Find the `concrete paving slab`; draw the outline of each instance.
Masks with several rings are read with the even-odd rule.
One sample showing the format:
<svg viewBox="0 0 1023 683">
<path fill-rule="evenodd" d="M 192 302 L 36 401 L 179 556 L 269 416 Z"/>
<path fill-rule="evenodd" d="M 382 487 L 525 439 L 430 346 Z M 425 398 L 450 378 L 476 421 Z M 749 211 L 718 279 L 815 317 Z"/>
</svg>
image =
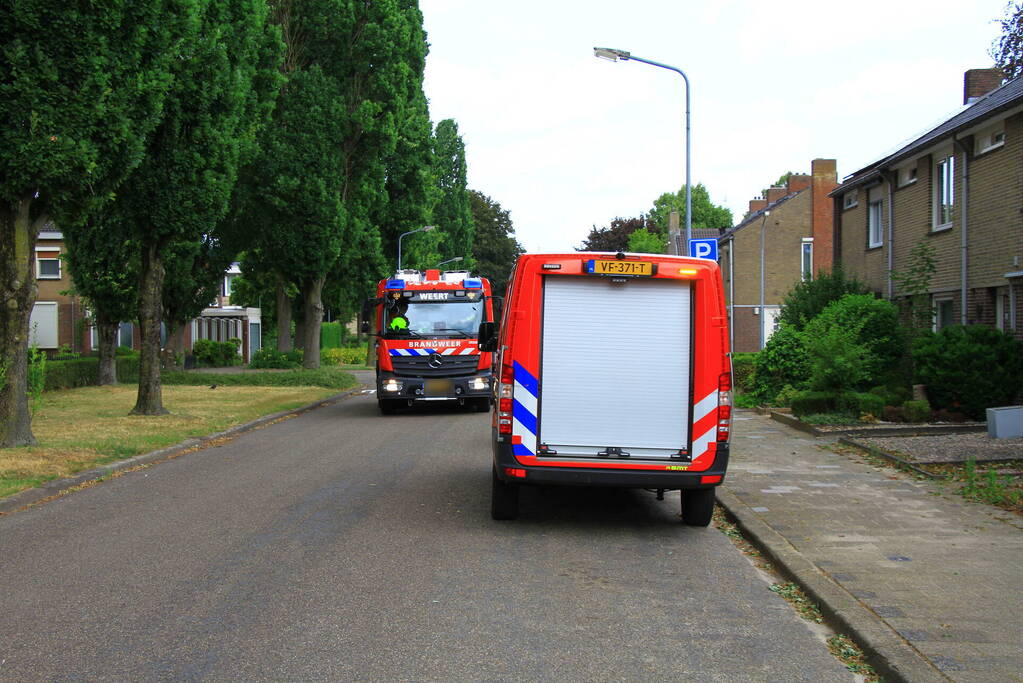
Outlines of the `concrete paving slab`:
<svg viewBox="0 0 1023 683">
<path fill-rule="evenodd" d="M 895 470 L 879 468 L 854 455 L 838 454 L 825 448 L 833 439 L 818 438 L 744 411 L 734 426 L 730 472 L 717 497 L 745 531 L 790 576 L 802 584 L 841 631 L 847 632 L 864 646 L 886 680 L 1023 681 L 1023 626 L 1019 618 L 1023 602 L 1023 519 L 986 505 L 969 502 L 930 481 L 920 481 Z M 766 438 L 750 439 L 764 434 L 768 425 L 778 430 Z"/>
</svg>

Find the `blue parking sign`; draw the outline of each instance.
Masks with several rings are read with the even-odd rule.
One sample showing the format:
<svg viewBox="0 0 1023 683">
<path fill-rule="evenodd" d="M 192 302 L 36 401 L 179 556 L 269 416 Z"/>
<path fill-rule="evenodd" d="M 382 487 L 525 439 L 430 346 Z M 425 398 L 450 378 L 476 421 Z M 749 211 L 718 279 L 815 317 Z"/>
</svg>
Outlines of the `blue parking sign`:
<svg viewBox="0 0 1023 683">
<path fill-rule="evenodd" d="M 693 257 L 717 261 L 718 257 L 717 243 L 717 239 L 689 239 L 689 255 Z"/>
</svg>

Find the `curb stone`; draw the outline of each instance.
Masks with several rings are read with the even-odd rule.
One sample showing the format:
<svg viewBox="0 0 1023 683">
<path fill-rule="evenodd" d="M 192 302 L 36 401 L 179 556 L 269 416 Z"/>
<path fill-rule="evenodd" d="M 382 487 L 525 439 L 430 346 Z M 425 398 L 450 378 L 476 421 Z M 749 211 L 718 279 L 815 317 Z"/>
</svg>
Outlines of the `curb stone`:
<svg viewBox="0 0 1023 683">
<path fill-rule="evenodd" d="M 935 668 L 873 612 L 827 576 L 796 549 L 780 534 L 758 516 L 734 494 L 720 486 L 717 490 L 717 501 L 735 520 L 742 533 L 755 545 L 764 552 L 782 575 L 800 585 L 819 606 L 826 619 L 837 630 L 851 636 L 863 649 L 870 663 L 886 681 L 918 682 L 952 680 Z"/>
<path fill-rule="evenodd" d="M 0 500 L 0 515 L 8 514 L 33 505 L 73 487 L 109 476 L 115 472 L 141 465 L 163 461 L 173 455 L 218 439 L 238 435 L 287 416 L 300 414 L 340 400 L 363 390 L 365 386 L 357 386 L 351 389 L 291 410 L 283 411 L 257 418 L 249 422 L 229 428 L 223 431 L 200 437 L 194 437 L 168 447 L 135 456 L 83 472 L 69 478 L 51 480 L 39 486 L 13 494 Z"/>
</svg>

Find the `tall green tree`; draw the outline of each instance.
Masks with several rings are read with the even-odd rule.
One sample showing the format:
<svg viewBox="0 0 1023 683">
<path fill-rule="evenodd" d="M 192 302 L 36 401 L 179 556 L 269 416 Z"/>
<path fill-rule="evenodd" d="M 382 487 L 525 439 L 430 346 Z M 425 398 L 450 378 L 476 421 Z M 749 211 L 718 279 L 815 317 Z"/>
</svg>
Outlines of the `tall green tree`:
<svg viewBox="0 0 1023 683">
<path fill-rule="evenodd" d="M 26 393 L 29 322 L 36 294 L 33 249 L 41 227 L 53 223 L 62 228 L 81 221 L 83 215 L 103 204 L 122 179 L 141 161 L 148 135 L 160 121 L 164 99 L 171 83 L 173 60 L 194 24 L 195 0 L 113 0 L 102 3 L 66 3 L 43 0 L 27 0 L 0 6 L 0 40 L 4 56 L 0 60 L 0 355 L 8 364 L 0 391 L 0 447 L 34 444 Z"/>
<path fill-rule="evenodd" d="M 138 395 L 133 414 L 157 415 L 167 412 L 162 403 L 159 358 L 166 260 L 170 249 L 177 243 L 200 242 L 218 229 L 233 192 L 240 161 L 251 152 L 257 132 L 271 112 L 278 86 L 278 66 L 282 49 L 278 32 L 268 22 L 269 11 L 265 0 L 204 0 L 200 13 L 200 23 L 196 38 L 183 47 L 175 63 L 174 84 L 166 103 L 163 120 L 151 136 L 144 159 L 121 188 L 116 206 L 126 224 L 130 226 L 140 249 L 139 314 L 141 341 Z"/>
<path fill-rule="evenodd" d="M 272 126 L 265 131 L 261 152 L 251 175 L 259 192 L 251 192 L 246 224 L 283 283 L 294 282 L 299 286 L 304 304 L 301 312 L 305 367 L 319 367 L 319 330 L 324 310 L 322 296 L 328 276 L 342 283 L 360 282 L 368 271 L 382 272 L 380 234 L 374 222 L 388 201 L 388 160 L 393 162 L 401 126 L 417 76 L 413 64 L 425 54 L 421 12 L 412 0 L 297 0 L 277 14 L 288 46 L 287 77 Z M 285 325 L 278 304 L 279 329 Z M 401 189 L 395 186 L 389 194 L 396 195 Z"/>
<path fill-rule="evenodd" d="M 514 236 L 514 228 L 509 212 L 503 209 L 500 204 L 477 190 L 469 190 L 469 199 L 474 225 L 474 239 L 472 255 L 476 265 L 475 273 L 490 279 L 493 291 L 497 294 L 503 294 L 507 284 L 512 266 L 524 249 Z"/>
<path fill-rule="evenodd" d="M 76 291 L 87 303 L 97 334 L 99 357 L 98 385 L 111 385 L 117 383 L 115 355 L 119 322 L 135 319 L 138 308 L 138 247 L 121 221 L 110 220 L 110 212 L 106 210 L 94 211 L 84 224 L 65 231 L 64 236 L 67 251 L 65 257 Z"/>
<path fill-rule="evenodd" d="M 467 168 L 464 143 L 458 132 L 457 123 L 451 119 L 444 119 L 437 124 L 434 136 L 434 153 L 436 169 L 436 182 L 439 189 L 439 197 L 434 209 L 434 223 L 442 232 L 443 238 L 440 245 L 442 260 L 460 257 L 464 259 L 460 265 L 469 269 L 473 268 L 472 257 L 473 233 L 474 227 L 467 188 Z"/>
<path fill-rule="evenodd" d="M 1023 73 L 1023 2 L 1011 2 L 1007 5 L 1005 17 L 999 22 L 1002 32 L 1001 36 L 995 41 L 991 54 L 996 64 L 1003 72 L 1006 79 L 1010 80 L 1014 79 Z"/>
<path fill-rule="evenodd" d="M 712 203 L 708 189 L 701 183 L 691 187 L 692 229 L 717 229 L 732 226 L 732 215 L 730 209 Z M 664 193 L 654 200 L 653 206 L 647 214 L 652 228 L 661 235 L 668 235 L 669 216 L 672 211 L 678 211 L 680 219 L 680 225 L 685 226 L 685 214 L 686 194 L 684 186 L 677 193 Z"/>
</svg>

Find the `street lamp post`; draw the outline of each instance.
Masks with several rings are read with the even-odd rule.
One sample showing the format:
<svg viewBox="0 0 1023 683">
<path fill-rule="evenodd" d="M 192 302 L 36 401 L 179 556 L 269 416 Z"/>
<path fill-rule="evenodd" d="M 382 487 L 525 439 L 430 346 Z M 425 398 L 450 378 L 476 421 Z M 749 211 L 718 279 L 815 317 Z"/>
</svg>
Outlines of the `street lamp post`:
<svg viewBox="0 0 1023 683">
<path fill-rule="evenodd" d="M 447 260 L 441 261 L 443 262 L 438 263 L 436 267 L 438 268 L 443 265 L 454 262 L 459 262 L 463 260 L 464 257 L 458 256 Z"/>
<path fill-rule="evenodd" d="M 685 162 L 686 168 L 686 217 L 685 224 L 686 234 L 685 255 L 689 255 L 689 244 L 692 237 L 691 220 L 691 176 L 690 113 L 690 84 L 687 75 L 679 68 L 632 55 L 629 51 L 610 48 L 594 47 L 594 56 L 616 62 L 620 59 L 624 61 L 633 60 L 661 68 L 673 71 L 681 75 L 685 84 L 685 138 L 686 158 Z"/>
<path fill-rule="evenodd" d="M 401 245 L 402 239 L 407 236 L 415 233 L 433 230 L 436 226 L 429 225 L 404 233 L 399 236 L 398 243 L 398 270 L 402 270 Z"/>
</svg>

